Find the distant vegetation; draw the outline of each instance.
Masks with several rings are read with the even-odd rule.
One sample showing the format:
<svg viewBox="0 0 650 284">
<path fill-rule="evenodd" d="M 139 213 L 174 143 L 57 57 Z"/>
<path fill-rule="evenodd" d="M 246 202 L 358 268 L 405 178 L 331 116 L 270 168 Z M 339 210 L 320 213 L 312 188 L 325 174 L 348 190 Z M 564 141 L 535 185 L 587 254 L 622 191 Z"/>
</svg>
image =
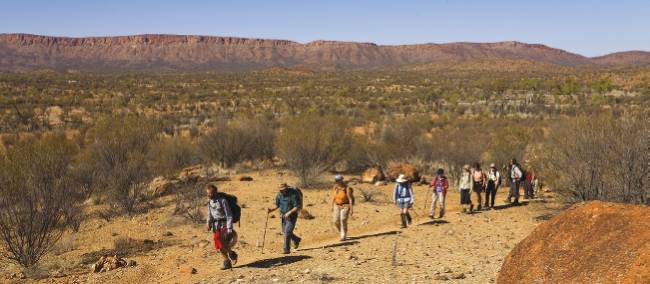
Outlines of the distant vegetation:
<svg viewBox="0 0 650 284">
<path fill-rule="evenodd" d="M 232 169 L 284 168 L 294 172 L 304 186 L 316 184 L 319 175 L 327 171 L 355 173 L 372 166 L 385 168 L 391 162 L 409 162 L 429 178 L 436 168 L 443 166 L 455 181 L 463 164 L 476 162 L 495 163 L 501 168 L 512 156 L 524 162 L 569 203 L 595 199 L 648 204 L 648 121 L 650 106 L 650 69 L 585 70 L 564 68 L 560 70 L 536 69 L 532 71 L 464 67 L 445 69 L 422 66 L 392 70 L 325 72 L 280 69 L 243 73 L 100 74 L 60 73 L 46 71 L 25 73 L 0 73 L 0 134 L 2 138 L 0 164 L 0 237 L 11 258 L 25 266 L 34 265 L 66 228 L 77 230 L 83 217 L 83 201 L 92 198 L 95 202 L 109 204 L 113 214 L 137 214 L 148 199 L 144 186 L 156 176 L 174 176 L 181 168 L 201 163 Z M 39 216 L 35 222 L 25 225 L 26 216 Z M 200 198 L 200 188 L 194 194 Z"/>
</svg>

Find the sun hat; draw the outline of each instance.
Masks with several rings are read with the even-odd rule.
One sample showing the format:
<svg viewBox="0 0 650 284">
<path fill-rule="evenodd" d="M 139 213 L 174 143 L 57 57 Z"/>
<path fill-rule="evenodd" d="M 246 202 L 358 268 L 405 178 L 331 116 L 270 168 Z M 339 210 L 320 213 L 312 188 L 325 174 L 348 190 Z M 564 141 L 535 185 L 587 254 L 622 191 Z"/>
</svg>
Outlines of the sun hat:
<svg viewBox="0 0 650 284">
<path fill-rule="evenodd" d="M 496 167 L 495 163 L 491 163 L 490 166 L 492 168 L 496 168 Z"/>
<path fill-rule="evenodd" d="M 407 182 L 408 180 L 404 174 L 400 174 L 396 180 L 396 182 L 400 183 Z"/>
<path fill-rule="evenodd" d="M 278 187 L 280 190 L 284 189 L 289 187 L 287 183 L 280 183 Z"/>
<path fill-rule="evenodd" d="M 334 177 L 335 181 L 343 181 L 343 176 L 341 175 L 337 175 Z"/>
</svg>

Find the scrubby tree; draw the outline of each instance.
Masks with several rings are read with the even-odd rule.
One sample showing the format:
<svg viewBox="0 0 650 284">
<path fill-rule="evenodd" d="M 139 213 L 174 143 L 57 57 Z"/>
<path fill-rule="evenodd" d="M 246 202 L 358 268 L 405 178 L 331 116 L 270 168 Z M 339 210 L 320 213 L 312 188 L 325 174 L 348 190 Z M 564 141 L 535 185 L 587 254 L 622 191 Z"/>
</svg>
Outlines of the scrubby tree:
<svg viewBox="0 0 650 284">
<path fill-rule="evenodd" d="M 649 157 L 647 153 L 649 130 L 647 120 L 642 115 L 617 118 L 609 115 L 590 117 L 581 117 L 564 120 L 553 126 L 544 147 L 546 151 L 537 162 L 541 166 L 542 174 L 547 177 L 547 183 L 559 193 L 567 203 L 572 203 L 593 200 L 648 204 L 648 171 Z"/>
<path fill-rule="evenodd" d="M 155 174 L 150 166 L 151 160 L 148 154 L 158 139 L 159 126 L 154 120 L 133 116 L 113 117 L 102 120 L 96 125 L 91 134 L 93 142 L 86 149 L 89 156 L 87 167 L 92 167 L 97 175 L 93 186 L 100 189 L 113 204 L 118 206 L 128 213 L 132 213 L 141 198 L 146 184 Z"/>
<path fill-rule="evenodd" d="M 323 117 L 312 115 L 305 115 L 285 120 L 277 137 L 276 144 L 276 150 L 279 156 L 286 162 L 287 168 L 293 172 L 299 177 L 300 181 L 303 186 L 308 186 L 312 184 L 317 176 L 330 169 L 343 158 L 351 143 L 351 136 L 346 123 L 342 119 L 334 117 Z"/>
<path fill-rule="evenodd" d="M 25 267 L 33 266 L 51 249 L 60 237 L 64 227 L 64 218 L 66 214 L 70 214 L 70 208 L 78 209 L 75 203 L 81 201 L 73 197 L 76 189 L 70 175 L 70 164 L 77 149 L 75 145 L 67 140 L 63 135 L 51 135 L 38 140 L 21 142 L 0 156 L 0 238 L 5 256 Z"/>
</svg>

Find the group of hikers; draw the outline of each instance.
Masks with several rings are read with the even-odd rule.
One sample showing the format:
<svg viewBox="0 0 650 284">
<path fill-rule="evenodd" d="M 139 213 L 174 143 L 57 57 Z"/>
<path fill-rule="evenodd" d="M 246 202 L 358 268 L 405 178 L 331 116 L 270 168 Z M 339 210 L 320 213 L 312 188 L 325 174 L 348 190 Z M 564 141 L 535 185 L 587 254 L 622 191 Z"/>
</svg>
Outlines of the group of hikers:
<svg viewBox="0 0 650 284">
<path fill-rule="evenodd" d="M 207 230 L 212 231 L 215 249 L 220 251 L 224 259 L 223 269 L 230 269 L 236 262 L 239 255 L 232 249 L 237 241 L 237 235 L 233 228 L 233 223 L 239 222 L 240 209 L 235 197 L 218 191 L 217 186 L 209 183 L 206 187 L 206 194 L 208 199 Z M 462 212 L 467 213 L 472 213 L 475 207 L 471 197 L 473 191 L 477 203 L 476 210 L 493 210 L 497 191 L 501 185 L 502 177 L 495 164 L 491 164 L 487 172 L 483 171 L 479 163 L 475 163 L 472 167 L 465 165 L 458 182 Z M 302 206 L 303 198 L 301 190 L 285 183 L 281 183 L 276 194 L 274 208 L 267 208 L 267 222 L 269 213 L 279 210 L 281 215 L 281 227 L 284 239 L 283 246 L 283 254 L 289 254 L 291 243 L 296 250 L 302 239 L 293 233 Z M 355 201 L 353 189 L 344 180 L 341 175 L 335 175 L 332 198 L 332 222 L 340 234 L 340 241 L 347 240 L 347 229 L 348 218 L 352 216 Z M 521 165 L 513 158 L 505 168 L 510 186 L 510 190 L 505 202 L 519 205 L 519 188 L 522 181 L 524 183 L 525 193 L 525 198 L 530 199 L 534 198 L 533 182 L 535 178 L 532 171 L 525 171 Z M 409 211 L 413 207 L 414 201 L 412 182 L 406 175 L 400 174 L 395 181 L 392 200 L 400 210 L 401 228 L 405 228 L 413 221 Z M 446 195 L 450 184 L 443 169 L 439 168 L 428 187 L 432 189 L 432 199 L 429 217 L 435 218 L 436 204 L 439 208 L 439 218 L 444 218 Z M 484 204 L 482 196 L 484 192 L 485 196 Z"/>
</svg>

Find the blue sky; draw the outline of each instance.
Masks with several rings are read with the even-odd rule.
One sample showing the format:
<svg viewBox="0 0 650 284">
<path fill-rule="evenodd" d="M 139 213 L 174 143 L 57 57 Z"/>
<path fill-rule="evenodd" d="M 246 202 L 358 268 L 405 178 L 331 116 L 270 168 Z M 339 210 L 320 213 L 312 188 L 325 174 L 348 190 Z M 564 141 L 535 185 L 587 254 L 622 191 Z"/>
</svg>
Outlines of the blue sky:
<svg viewBox="0 0 650 284">
<path fill-rule="evenodd" d="M 439 43 L 460 41 L 487 42 L 510 40 L 544 44 L 589 56 L 593 56 L 624 50 L 650 50 L 650 0 L 622 0 L 616 1 L 588 0 L 529 0 L 433 0 L 425 1 L 339 0 L 319 1 L 301 0 L 233 1 L 109 0 L 39 0 L 0 0 L 0 33 L 28 33 L 67 36 L 97 36 L 154 33 L 215 35 L 283 39 L 305 42 L 321 39 L 370 42 L 382 44 Z"/>
</svg>

